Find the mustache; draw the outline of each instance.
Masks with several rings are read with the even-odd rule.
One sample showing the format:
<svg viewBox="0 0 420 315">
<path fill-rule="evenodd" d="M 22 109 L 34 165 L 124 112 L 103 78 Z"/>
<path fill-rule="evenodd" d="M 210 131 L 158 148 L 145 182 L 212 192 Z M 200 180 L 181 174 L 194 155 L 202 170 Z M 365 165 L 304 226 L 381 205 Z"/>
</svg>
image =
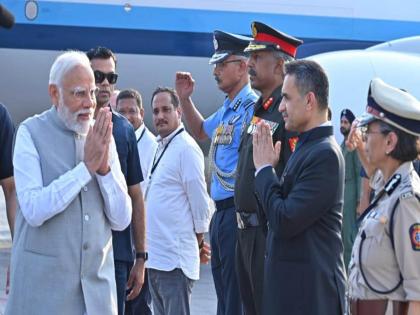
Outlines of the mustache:
<svg viewBox="0 0 420 315">
<path fill-rule="evenodd" d="M 87 109 L 81 109 L 76 112 L 78 114 L 93 114 L 93 109 L 91 108 Z"/>
<path fill-rule="evenodd" d="M 257 74 L 255 70 L 251 68 L 248 70 L 248 74 L 251 76 L 257 76 Z"/>
<path fill-rule="evenodd" d="M 163 123 L 165 124 L 169 123 L 165 120 L 163 119 L 156 121 L 155 125 L 156 123 L 156 127 L 157 126 Z"/>
<path fill-rule="evenodd" d="M 215 74 L 214 78 L 217 83 L 220 83 L 221 81 L 221 79 L 217 76 Z"/>
</svg>

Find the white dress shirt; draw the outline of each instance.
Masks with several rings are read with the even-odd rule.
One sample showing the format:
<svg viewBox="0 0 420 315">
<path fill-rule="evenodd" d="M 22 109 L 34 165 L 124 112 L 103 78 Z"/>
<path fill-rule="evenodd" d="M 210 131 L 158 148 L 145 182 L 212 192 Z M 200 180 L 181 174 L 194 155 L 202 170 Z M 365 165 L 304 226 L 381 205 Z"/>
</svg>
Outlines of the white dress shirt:
<svg viewBox="0 0 420 315">
<path fill-rule="evenodd" d="M 13 158 L 14 170 L 14 176 L 18 201 L 23 215 L 30 226 L 40 226 L 46 221 L 64 210 L 88 183 L 92 178 L 83 160 L 84 137 L 80 136 L 76 143 L 76 153 L 80 162 L 75 167 L 51 182 L 48 186 L 44 186 L 42 176 L 39 156 L 29 131 L 23 124 L 17 132 Z M 109 152 L 110 172 L 104 176 L 95 175 L 99 185 L 104 201 L 105 207 L 104 211 L 113 230 L 124 230 L 131 221 L 132 208 L 130 199 L 127 193 L 127 188 L 124 177 L 121 171 L 114 140 L 112 140 Z"/>
<path fill-rule="evenodd" d="M 143 193 L 144 193 L 147 186 L 148 176 L 152 161 L 158 145 L 156 138 L 143 123 L 135 132 L 137 141 L 137 145 L 140 159 L 141 168 L 144 180 L 141 182 L 141 186 Z"/>
<path fill-rule="evenodd" d="M 146 267 L 164 271 L 170 271 L 176 268 L 181 268 L 185 275 L 192 280 L 199 280 L 199 251 L 196 234 L 207 232 L 210 220 L 209 199 L 206 189 L 204 174 L 204 160 L 202 152 L 198 145 L 187 132 L 183 131 L 174 137 L 167 147 L 150 180 L 147 198 L 147 240 L 149 256 Z M 157 138 L 159 145 L 156 156 L 157 161 L 168 141 L 183 127 L 182 123 L 179 128 L 163 139 Z"/>
</svg>

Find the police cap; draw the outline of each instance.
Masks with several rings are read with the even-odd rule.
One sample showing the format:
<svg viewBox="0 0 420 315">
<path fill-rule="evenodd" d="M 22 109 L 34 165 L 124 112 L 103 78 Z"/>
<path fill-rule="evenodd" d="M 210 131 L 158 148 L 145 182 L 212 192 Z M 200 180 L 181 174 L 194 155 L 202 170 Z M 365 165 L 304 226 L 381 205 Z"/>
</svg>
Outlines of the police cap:
<svg viewBox="0 0 420 315">
<path fill-rule="evenodd" d="M 253 37 L 253 39 L 249 45 L 245 50 L 245 52 L 263 51 L 263 50 L 280 51 L 294 58 L 296 55 L 297 47 L 303 43 L 303 41 L 274 29 L 267 25 L 260 22 L 252 22 L 251 26 Z"/>
<path fill-rule="evenodd" d="M 374 120 L 379 119 L 394 126 L 399 129 L 416 136 L 420 136 L 420 103 L 414 96 L 403 90 L 394 87 L 384 82 L 380 78 L 376 78 L 371 81 L 367 101 L 366 113 L 358 119 L 358 126 L 363 126 L 368 124 Z"/>
<path fill-rule="evenodd" d="M 219 30 L 215 30 L 214 33 L 213 40 L 215 52 L 211 58 L 208 64 L 214 64 L 222 62 L 230 55 L 241 55 L 245 56 L 246 55 L 244 51 L 245 47 L 247 47 L 249 43 L 252 38 L 234 34 L 225 32 Z"/>
</svg>

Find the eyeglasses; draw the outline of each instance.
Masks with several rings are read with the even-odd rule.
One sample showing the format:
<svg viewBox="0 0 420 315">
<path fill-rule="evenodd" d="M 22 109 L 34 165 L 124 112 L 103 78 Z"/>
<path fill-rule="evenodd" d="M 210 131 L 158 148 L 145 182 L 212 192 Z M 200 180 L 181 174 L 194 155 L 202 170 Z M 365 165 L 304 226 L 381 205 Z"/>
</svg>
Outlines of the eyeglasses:
<svg viewBox="0 0 420 315">
<path fill-rule="evenodd" d="M 105 73 L 101 71 L 97 70 L 94 71 L 95 83 L 102 83 L 105 79 L 105 77 L 110 84 L 114 84 L 116 83 L 118 78 L 118 74 L 113 72 Z"/>
<path fill-rule="evenodd" d="M 369 135 L 372 134 L 379 134 L 386 135 L 392 131 L 390 130 L 383 130 L 373 131 L 368 128 L 368 126 L 363 126 L 359 128 L 361 132 L 362 138 L 363 141 L 366 142 Z"/>
<path fill-rule="evenodd" d="M 98 91 L 98 88 L 96 87 L 89 89 L 82 87 L 76 87 L 70 90 L 69 91 L 69 92 L 72 96 L 78 100 L 83 100 L 89 97 L 90 100 L 94 100 Z"/>
<path fill-rule="evenodd" d="M 217 69 L 223 69 L 227 64 L 232 63 L 244 61 L 246 60 L 238 59 L 234 59 L 236 60 L 231 60 L 225 61 L 218 63 L 214 64 L 214 68 Z"/>
</svg>

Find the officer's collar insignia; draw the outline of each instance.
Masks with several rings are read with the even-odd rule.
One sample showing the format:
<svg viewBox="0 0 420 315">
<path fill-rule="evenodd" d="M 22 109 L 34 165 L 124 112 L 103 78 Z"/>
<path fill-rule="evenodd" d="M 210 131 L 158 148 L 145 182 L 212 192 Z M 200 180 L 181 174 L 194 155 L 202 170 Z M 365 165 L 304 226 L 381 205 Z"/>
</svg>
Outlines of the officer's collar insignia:
<svg viewBox="0 0 420 315">
<path fill-rule="evenodd" d="M 268 110 L 272 104 L 274 100 L 273 97 L 271 97 L 265 102 L 264 102 L 263 106 L 264 110 Z"/>
<path fill-rule="evenodd" d="M 240 97 L 235 103 L 233 107 L 233 110 L 236 111 L 240 105 L 242 101 L 242 100 Z"/>
<path fill-rule="evenodd" d="M 391 178 L 386 184 L 384 188 L 385 192 L 390 196 L 397 187 L 400 184 L 401 180 L 401 175 L 399 174 L 394 174 Z"/>
<path fill-rule="evenodd" d="M 213 36 L 213 42 L 215 51 L 219 50 L 218 49 L 218 42 L 215 36 Z"/>
<path fill-rule="evenodd" d="M 295 151 L 297 143 L 299 139 L 297 136 L 295 137 L 293 137 L 289 139 L 289 144 L 292 154 Z"/>
<path fill-rule="evenodd" d="M 420 251 L 420 223 L 416 223 L 412 225 L 411 224 L 409 231 L 410 239 L 413 251 Z"/>
</svg>

